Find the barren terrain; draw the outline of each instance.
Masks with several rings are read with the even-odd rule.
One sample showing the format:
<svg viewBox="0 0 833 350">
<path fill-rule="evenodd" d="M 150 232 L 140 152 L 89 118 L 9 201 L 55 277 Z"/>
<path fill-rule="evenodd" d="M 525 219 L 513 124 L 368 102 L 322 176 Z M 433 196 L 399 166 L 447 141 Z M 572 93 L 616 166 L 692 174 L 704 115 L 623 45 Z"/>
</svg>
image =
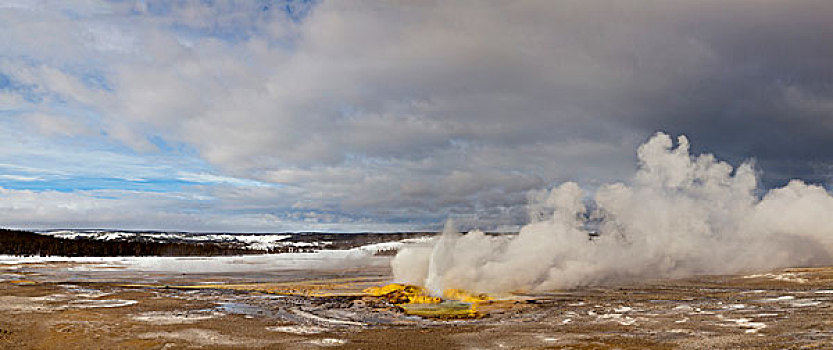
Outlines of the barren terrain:
<svg viewBox="0 0 833 350">
<path fill-rule="evenodd" d="M 729 276 L 701 276 L 687 279 L 648 281 L 634 284 L 501 296 L 479 307 L 481 318 L 453 320 L 426 319 L 403 314 L 399 308 L 360 292 L 366 287 L 387 283 L 391 276 L 385 266 L 309 271 L 261 271 L 257 273 L 213 273 L 132 272 L 116 265 L 73 262 L 6 263 L 0 266 L 0 349 L 84 349 L 107 348 L 136 349 L 241 348 L 293 349 L 308 348 L 382 349 L 435 348 L 481 349 L 542 348 L 591 349 L 818 348 L 829 348 L 833 335 L 833 268 L 793 268 L 766 273 Z"/>
</svg>

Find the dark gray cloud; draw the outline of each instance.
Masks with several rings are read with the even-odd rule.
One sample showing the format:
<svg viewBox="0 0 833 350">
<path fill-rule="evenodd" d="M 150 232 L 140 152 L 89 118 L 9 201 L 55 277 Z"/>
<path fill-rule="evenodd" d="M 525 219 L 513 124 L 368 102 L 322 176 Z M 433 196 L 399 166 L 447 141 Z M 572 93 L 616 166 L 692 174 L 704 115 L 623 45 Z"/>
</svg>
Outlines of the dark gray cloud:
<svg viewBox="0 0 833 350">
<path fill-rule="evenodd" d="M 754 156 L 763 172 L 763 179 L 766 186 L 783 185 L 792 177 L 823 183 L 830 181 L 829 165 L 833 159 L 833 110 L 829 107 L 833 98 L 833 67 L 830 63 L 833 58 L 833 47 L 827 43 L 833 38 L 833 27 L 828 19 L 833 12 L 833 6 L 829 2 L 807 1 L 792 3 L 767 2 L 720 4 L 704 4 L 685 6 L 685 11 L 672 13 L 675 17 L 671 24 L 681 35 L 673 45 L 702 45 L 710 58 L 696 73 L 679 80 L 662 91 L 653 93 L 634 102 L 646 109 L 631 118 L 634 125 L 643 130 L 664 130 L 674 133 L 686 133 L 695 143 L 694 151 L 709 151 L 736 162 Z M 642 67 L 647 70 L 674 67 L 673 62 L 664 58 L 660 49 L 656 54 L 664 64 Z M 682 64 L 670 69 L 685 70 L 690 68 Z"/>
</svg>

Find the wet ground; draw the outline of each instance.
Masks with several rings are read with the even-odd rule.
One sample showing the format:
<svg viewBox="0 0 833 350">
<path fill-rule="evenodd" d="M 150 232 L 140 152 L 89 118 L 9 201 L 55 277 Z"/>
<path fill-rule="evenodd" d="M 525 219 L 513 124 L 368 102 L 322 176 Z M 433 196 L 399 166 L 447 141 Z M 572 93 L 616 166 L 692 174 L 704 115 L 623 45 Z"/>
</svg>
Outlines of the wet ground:
<svg viewBox="0 0 833 350">
<path fill-rule="evenodd" d="M 632 284 L 510 296 L 479 306 L 482 318 L 446 321 L 409 316 L 380 299 L 361 295 L 363 287 L 382 284 L 390 278 L 387 268 L 379 266 L 356 269 L 304 271 L 260 271 L 256 273 L 194 274 L 126 270 L 117 266 L 58 262 L 0 265 L 0 349 L 83 349 L 106 348 L 137 349 L 244 348 L 291 349 L 315 348 L 382 349 L 509 349 L 516 348 L 615 349 L 713 349 L 717 348 L 782 349 L 814 349 L 833 348 L 833 268 L 800 268 L 733 276 L 701 276 L 687 279 L 648 281 Z"/>
</svg>

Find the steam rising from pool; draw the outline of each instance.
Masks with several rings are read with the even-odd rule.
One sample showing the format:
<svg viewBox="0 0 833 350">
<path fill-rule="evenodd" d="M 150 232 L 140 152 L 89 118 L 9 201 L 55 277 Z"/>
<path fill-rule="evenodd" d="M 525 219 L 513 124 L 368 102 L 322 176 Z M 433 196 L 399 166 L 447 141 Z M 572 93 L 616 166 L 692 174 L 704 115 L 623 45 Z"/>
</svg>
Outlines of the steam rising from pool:
<svg viewBox="0 0 833 350">
<path fill-rule="evenodd" d="M 531 194 L 531 223 L 523 227 L 516 237 L 488 236 L 477 230 L 462 236 L 450 223 L 432 246 L 413 246 L 402 249 L 391 263 L 397 281 L 425 286 L 435 293 L 451 288 L 488 292 L 557 289 L 650 277 L 678 277 L 697 274 L 717 274 L 770 269 L 778 267 L 830 264 L 833 260 L 833 197 L 822 187 L 795 180 L 760 197 L 756 196 L 757 178 L 751 161 L 734 168 L 709 154 L 690 155 L 687 137 L 679 135 L 675 146 L 670 135 L 658 133 L 638 148 L 639 169 L 631 185 L 617 183 L 601 186 L 594 196 L 595 210 L 589 211 L 583 200 L 584 193 L 576 183 L 568 182 L 552 189 Z M 598 238 L 589 239 L 589 226 L 597 226 Z"/>
</svg>

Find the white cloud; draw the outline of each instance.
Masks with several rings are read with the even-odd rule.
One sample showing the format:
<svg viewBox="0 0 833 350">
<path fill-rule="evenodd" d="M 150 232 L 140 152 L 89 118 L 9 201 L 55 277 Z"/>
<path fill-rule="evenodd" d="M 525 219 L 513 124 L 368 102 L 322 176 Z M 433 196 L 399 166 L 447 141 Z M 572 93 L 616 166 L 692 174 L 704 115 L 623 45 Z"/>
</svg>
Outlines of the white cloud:
<svg viewBox="0 0 833 350">
<path fill-rule="evenodd" d="M 66 116 L 45 114 L 39 113 L 25 115 L 18 116 L 34 124 L 40 132 L 48 136 L 56 135 L 79 136 L 90 136 L 94 134 L 94 130 L 83 122 Z"/>
<path fill-rule="evenodd" d="M 58 228 L 112 228 L 144 230 L 227 231 L 246 232 L 311 231 L 394 231 L 403 227 L 420 229 L 425 226 L 406 226 L 381 223 L 366 219 L 355 219 L 311 211 L 301 214 L 278 215 L 261 213 L 230 213 L 214 210 L 204 210 L 204 204 L 215 199 L 201 197 L 183 193 L 160 193 L 110 190 L 78 191 L 72 192 L 15 190 L 0 187 L 0 221 L 3 227 L 31 229 Z"/>
<path fill-rule="evenodd" d="M 16 181 L 22 181 L 26 182 L 33 181 L 39 181 L 44 179 L 43 177 L 39 176 L 32 176 L 12 175 L 0 175 L 0 179 L 6 179 Z"/>
<path fill-rule="evenodd" d="M 259 203 L 250 219 L 267 223 L 271 215 L 303 210 L 378 221 L 434 221 L 448 215 L 473 218 L 472 223 L 488 226 L 520 223 L 527 191 L 565 180 L 576 180 L 587 187 L 628 177 L 633 171 L 633 148 L 658 128 L 710 130 L 712 118 L 746 127 L 746 117 L 721 118 L 723 112 L 755 115 L 772 109 L 767 104 L 774 83 L 770 79 L 799 66 L 817 73 L 812 63 L 743 48 L 744 43 L 771 39 L 748 29 L 772 20 L 785 25 L 774 44 L 794 43 L 789 34 L 829 28 L 819 19 L 832 12 L 828 5 L 812 10 L 772 3 L 761 7 L 783 15 L 774 16 L 754 5 L 722 5 L 674 3 L 652 4 L 585 2 L 392 3 L 327 1 L 318 4 L 301 20 L 291 20 L 280 11 L 261 11 L 255 2 L 111 3 L 91 1 L 73 6 L 48 1 L 0 10 L 4 34 L 0 39 L 0 72 L 27 88 L 12 92 L 0 90 L 0 104 L 27 115 L 42 134 L 72 136 L 103 132 L 106 141 L 126 145 L 151 161 L 129 162 L 139 173 L 119 176 L 146 178 L 158 172 L 147 168 L 161 150 L 158 140 L 187 147 L 215 169 L 177 169 L 176 160 L 167 159 L 161 168 L 171 176 L 202 183 L 207 196 L 220 199 L 212 205 L 232 211 L 248 198 Z M 796 89 L 789 110 L 807 109 L 823 114 L 829 109 L 829 93 Z M 103 165 L 98 160 L 85 165 L 64 167 L 72 173 Z M 6 138 L 12 148 L 37 153 L 19 145 L 20 139 Z M 733 54 L 748 52 L 755 62 L 737 60 Z M 101 154 L 97 151 L 67 157 L 91 159 Z M 91 116 L 82 122 L 68 115 Z M 719 9 L 738 16 L 730 20 Z M 281 184 L 276 189 L 259 183 Z M 24 93 L 38 96 L 26 101 Z"/>
<path fill-rule="evenodd" d="M 252 186 L 256 187 L 271 186 L 271 184 L 250 180 L 217 175 L 208 173 L 199 173 L 179 172 L 177 175 L 177 179 L 190 182 L 216 184 L 229 184 L 239 186 Z"/>
</svg>

